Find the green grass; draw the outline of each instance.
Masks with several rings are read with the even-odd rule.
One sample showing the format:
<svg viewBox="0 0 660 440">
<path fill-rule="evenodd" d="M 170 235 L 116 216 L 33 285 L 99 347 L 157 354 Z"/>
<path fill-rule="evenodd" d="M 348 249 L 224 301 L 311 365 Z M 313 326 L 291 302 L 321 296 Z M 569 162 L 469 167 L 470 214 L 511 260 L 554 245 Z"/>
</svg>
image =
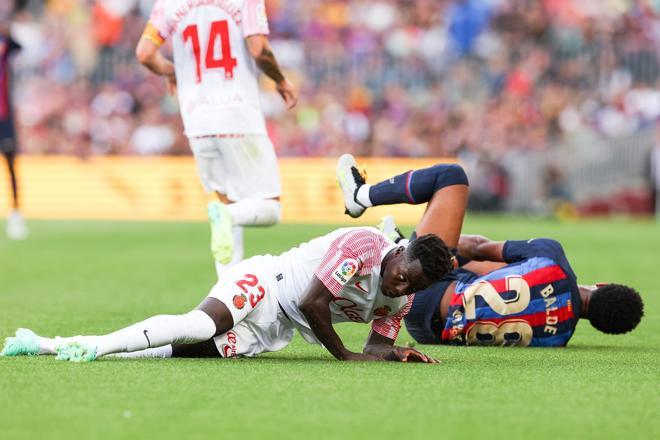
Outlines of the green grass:
<svg viewBox="0 0 660 440">
<path fill-rule="evenodd" d="M 342 363 L 334 360 L 322 347 L 305 344 L 299 336 L 286 350 L 250 360 L 103 360 L 88 364 L 69 364 L 49 358 L 0 358 L 0 438 L 234 438 L 505 438 L 660 438 L 660 334 L 658 277 L 660 270 L 660 228 L 652 222 L 618 220 L 563 223 L 533 219 L 480 217 L 468 219 L 464 232 L 485 234 L 497 239 L 551 236 L 563 242 L 574 268 L 583 282 L 614 280 L 636 286 L 644 296 L 647 314 L 636 332 L 618 337 L 599 334 L 583 321 L 567 349 L 529 349 L 421 347 L 444 362 L 440 365 L 413 365 L 389 363 Z M 110 331 L 155 314 L 184 312 L 195 306 L 207 293 L 214 280 L 205 224 L 65 222 L 32 222 L 30 240 L 17 243 L 0 238 L 0 336 L 9 336 L 22 325 L 45 335 L 96 334 Z M 247 254 L 276 253 L 306 239 L 329 230 L 329 226 L 280 226 L 247 233 Z M 340 333 L 349 347 L 359 350 L 368 330 L 368 325 L 339 325 Z M 411 338 L 403 332 L 401 342 Z"/>
</svg>

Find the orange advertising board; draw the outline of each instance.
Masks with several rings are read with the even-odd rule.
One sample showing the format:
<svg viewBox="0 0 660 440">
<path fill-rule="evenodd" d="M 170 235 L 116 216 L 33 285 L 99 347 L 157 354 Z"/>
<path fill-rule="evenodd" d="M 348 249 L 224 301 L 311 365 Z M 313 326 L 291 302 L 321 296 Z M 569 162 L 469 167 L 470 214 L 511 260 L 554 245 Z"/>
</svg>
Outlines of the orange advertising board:
<svg viewBox="0 0 660 440">
<path fill-rule="evenodd" d="M 98 157 L 85 159 L 62 156 L 22 156 L 18 164 L 23 212 L 28 219 L 69 219 L 205 221 L 205 205 L 213 197 L 203 191 L 197 175 L 193 157 Z M 280 163 L 283 192 L 281 199 L 283 207 L 283 223 L 361 224 L 376 224 L 380 216 L 392 213 L 400 224 L 414 224 L 423 212 L 423 206 L 402 205 L 370 209 L 358 222 L 344 215 L 341 193 L 335 181 L 335 158 L 281 158 Z M 413 159 L 370 158 L 357 161 L 368 169 L 368 182 L 374 183 L 407 170 L 428 166 L 441 161 L 451 161 L 440 159 Z M 9 184 L 5 167 L 0 167 L 0 216 L 6 216 L 9 208 Z"/>
</svg>

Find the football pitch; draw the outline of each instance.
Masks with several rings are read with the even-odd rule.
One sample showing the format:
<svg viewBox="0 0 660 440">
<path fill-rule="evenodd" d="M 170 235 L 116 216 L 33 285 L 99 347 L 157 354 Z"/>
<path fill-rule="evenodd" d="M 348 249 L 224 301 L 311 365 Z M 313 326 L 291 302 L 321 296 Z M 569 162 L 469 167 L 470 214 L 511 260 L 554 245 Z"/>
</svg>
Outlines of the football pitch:
<svg viewBox="0 0 660 440">
<path fill-rule="evenodd" d="M 510 217 L 468 217 L 464 233 L 481 233 L 493 239 L 551 237 L 561 240 L 580 282 L 614 281 L 633 285 L 645 300 L 645 316 L 636 331 L 619 337 L 600 334 L 582 320 L 567 349 L 480 348 L 417 346 L 443 362 L 439 365 L 337 362 L 322 347 L 306 344 L 298 335 L 287 349 L 252 359 L 202 360 L 101 360 L 86 364 L 60 362 L 51 357 L 0 358 L 0 439 L 75 438 L 234 438 L 403 438 L 473 439 L 484 438 L 583 438 L 587 439 L 660 438 L 660 293 L 657 286 L 660 269 L 660 225 L 650 221 L 600 220 L 569 223 Z M 24 242 L 8 242 L 0 236 L 0 337 L 11 336 L 17 327 L 28 327 L 43 335 L 101 334 L 157 314 L 186 312 L 198 304 L 212 286 L 215 276 L 208 247 L 208 225 L 201 223 L 57 222 L 31 221 L 31 238 Z M 331 230 L 332 226 L 285 225 L 246 231 L 246 255 L 281 252 L 302 241 Z M 368 325 L 346 324 L 337 327 L 348 348 L 360 350 L 369 329 Z M 403 331 L 397 342 L 406 344 L 411 338 Z"/>
</svg>

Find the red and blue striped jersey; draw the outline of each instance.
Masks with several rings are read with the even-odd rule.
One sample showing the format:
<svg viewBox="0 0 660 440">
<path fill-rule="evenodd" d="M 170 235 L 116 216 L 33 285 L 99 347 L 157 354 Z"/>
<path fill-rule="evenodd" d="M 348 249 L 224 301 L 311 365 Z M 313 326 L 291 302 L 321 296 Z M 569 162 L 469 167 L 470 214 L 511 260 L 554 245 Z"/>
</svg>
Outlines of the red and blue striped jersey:
<svg viewBox="0 0 660 440">
<path fill-rule="evenodd" d="M 20 49 L 20 46 L 11 37 L 0 35 L 0 120 L 8 120 L 11 116 L 9 81 L 9 57 L 13 51 Z"/>
<path fill-rule="evenodd" d="M 459 270 L 454 273 L 457 281 L 442 334 L 442 343 L 468 345 L 541 346 L 565 346 L 573 334 L 580 315 L 581 302 L 576 277 L 567 260 L 562 247 L 557 241 L 549 239 L 534 239 L 527 241 L 506 241 L 504 248 L 504 258 L 507 266 L 482 276 L 466 270 Z"/>
</svg>

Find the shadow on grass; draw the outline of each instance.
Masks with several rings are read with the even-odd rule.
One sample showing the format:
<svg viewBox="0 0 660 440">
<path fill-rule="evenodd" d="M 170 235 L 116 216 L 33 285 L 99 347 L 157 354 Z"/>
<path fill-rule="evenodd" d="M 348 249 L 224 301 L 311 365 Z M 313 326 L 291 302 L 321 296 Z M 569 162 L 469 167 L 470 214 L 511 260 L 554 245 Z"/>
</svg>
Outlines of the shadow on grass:
<svg viewBox="0 0 660 440">
<path fill-rule="evenodd" d="M 278 363 L 291 362 L 298 362 L 303 361 L 307 362 L 326 363 L 329 361 L 335 361 L 335 359 L 323 355 L 315 356 L 302 356 L 281 354 L 277 355 L 267 354 L 269 355 L 261 355 L 253 357 L 244 357 L 230 358 L 214 357 L 198 358 L 192 357 L 168 358 L 164 359 L 160 358 L 100 358 L 94 362 L 137 362 L 141 361 L 158 362 L 168 361 L 171 362 L 183 362 L 187 361 L 202 362 L 264 362 Z"/>
<path fill-rule="evenodd" d="M 446 350 L 450 353 L 474 352 L 507 351 L 519 353 L 520 352 L 544 352 L 548 351 L 560 353 L 564 351 L 576 352 L 580 351 L 589 352 L 603 352 L 607 351 L 616 352 L 632 352 L 645 353 L 660 352 L 660 348 L 652 346 L 636 346 L 614 345 L 571 345 L 564 347 L 522 347 L 476 346 L 460 346 L 438 345 L 432 344 L 428 345 L 422 344 L 416 344 L 414 348 L 422 350 Z"/>
<path fill-rule="evenodd" d="M 571 345 L 562 349 L 573 352 L 615 352 L 638 353 L 656 353 L 660 352 L 660 348 L 648 346 L 643 347 L 639 346 L 604 345 Z"/>
</svg>

